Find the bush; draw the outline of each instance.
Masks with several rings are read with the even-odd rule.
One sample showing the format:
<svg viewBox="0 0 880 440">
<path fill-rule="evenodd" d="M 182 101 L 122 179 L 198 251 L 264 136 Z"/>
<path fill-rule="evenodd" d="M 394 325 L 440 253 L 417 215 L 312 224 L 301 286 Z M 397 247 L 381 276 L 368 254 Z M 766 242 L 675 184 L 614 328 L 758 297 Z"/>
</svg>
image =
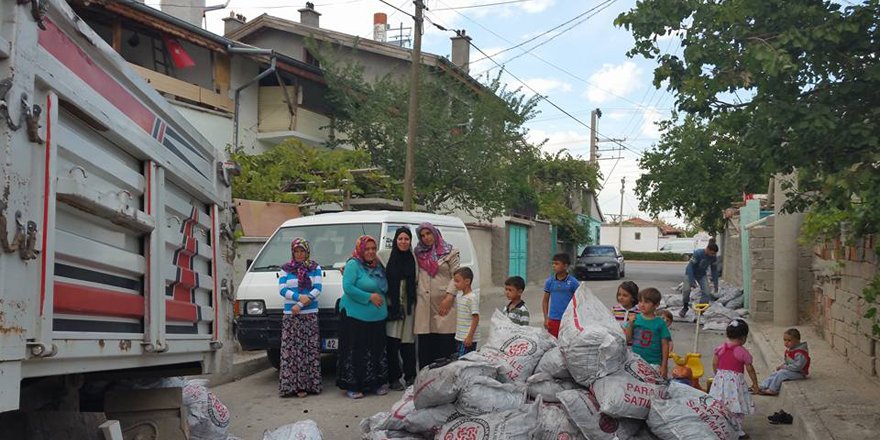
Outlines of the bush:
<svg viewBox="0 0 880 440">
<path fill-rule="evenodd" d="M 654 252 L 643 252 L 623 251 L 622 253 L 625 259 L 631 261 L 684 261 L 687 259 L 685 255 L 680 253 Z"/>
</svg>

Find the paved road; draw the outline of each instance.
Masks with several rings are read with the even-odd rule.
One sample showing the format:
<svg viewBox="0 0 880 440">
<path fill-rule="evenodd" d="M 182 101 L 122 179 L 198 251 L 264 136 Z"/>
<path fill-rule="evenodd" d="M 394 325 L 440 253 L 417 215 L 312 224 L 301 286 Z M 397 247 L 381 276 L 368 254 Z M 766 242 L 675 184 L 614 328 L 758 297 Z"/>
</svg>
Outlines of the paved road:
<svg viewBox="0 0 880 440">
<path fill-rule="evenodd" d="M 326 357 L 324 364 L 324 391 L 321 395 L 300 399 L 280 399 L 277 394 L 277 374 L 275 370 L 267 370 L 239 381 L 218 387 L 213 391 L 228 406 L 232 416 L 230 432 L 246 440 L 260 439 L 263 431 L 308 418 L 316 421 L 327 439 L 359 439 L 358 424 L 362 419 L 389 408 L 400 396 L 395 391 L 386 396 L 372 396 L 356 401 L 347 399 L 335 385 L 335 368 L 332 357 Z M 647 263 L 627 262 L 626 279 L 635 281 L 640 287 L 655 287 L 665 292 L 679 283 L 684 270 L 684 263 Z M 777 410 L 772 399 L 761 397 L 758 401 L 758 414 L 747 419 L 746 429 L 754 439 L 785 439 L 794 438 L 793 428 L 768 425 L 764 416 Z M 481 308 L 484 318 L 481 323 L 483 335 L 488 335 L 488 323 L 492 311 L 506 303 L 502 288 L 483 290 Z M 678 322 L 671 328 L 676 349 L 680 354 L 692 350 L 694 338 L 694 324 Z M 609 307 L 614 304 L 617 287 L 621 281 L 609 280 L 592 280 L 587 283 L 596 295 Z M 532 313 L 532 325 L 541 325 L 541 311 L 542 284 L 532 282 L 526 288 L 526 301 Z M 703 353 L 707 370 L 711 370 L 711 350 L 724 340 L 721 334 L 702 334 L 699 350 Z"/>
</svg>

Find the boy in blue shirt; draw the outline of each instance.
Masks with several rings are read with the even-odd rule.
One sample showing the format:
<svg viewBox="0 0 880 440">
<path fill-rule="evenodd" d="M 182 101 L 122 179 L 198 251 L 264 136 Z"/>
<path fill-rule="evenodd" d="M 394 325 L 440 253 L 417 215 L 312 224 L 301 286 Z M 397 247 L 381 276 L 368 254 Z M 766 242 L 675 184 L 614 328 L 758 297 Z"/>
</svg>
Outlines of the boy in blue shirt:
<svg viewBox="0 0 880 440">
<path fill-rule="evenodd" d="M 662 377 L 667 378 L 667 366 L 669 354 L 669 344 L 671 340 L 671 335 L 664 319 L 656 315 L 656 311 L 661 299 L 661 293 L 655 288 L 646 288 L 639 292 L 639 308 L 641 313 L 630 315 L 630 325 L 626 327 L 627 340 L 632 343 L 632 351 L 657 369 Z"/>
<path fill-rule="evenodd" d="M 560 322 L 563 314 L 579 285 L 578 281 L 568 273 L 568 269 L 571 262 L 569 255 L 564 253 L 560 253 L 553 256 L 552 265 L 554 274 L 545 281 L 543 302 L 544 326 L 554 337 L 558 337 Z"/>
</svg>

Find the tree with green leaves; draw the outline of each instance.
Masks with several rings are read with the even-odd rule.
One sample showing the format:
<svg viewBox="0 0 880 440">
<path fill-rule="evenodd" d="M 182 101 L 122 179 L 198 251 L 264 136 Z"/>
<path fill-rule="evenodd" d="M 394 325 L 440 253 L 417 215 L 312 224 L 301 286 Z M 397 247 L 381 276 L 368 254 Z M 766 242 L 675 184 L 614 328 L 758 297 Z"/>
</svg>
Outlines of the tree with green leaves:
<svg viewBox="0 0 880 440">
<path fill-rule="evenodd" d="M 241 174 L 233 179 L 233 197 L 253 200 L 292 203 L 316 203 L 341 202 L 346 195 L 381 194 L 396 193 L 400 191 L 388 177 L 377 171 L 370 171 L 362 173 L 351 173 L 357 169 L 368 169 L 370 165 L 369 155 L 364 151 L 316 149 L 294 139 L 289 139 L 261 154 L 251 155 L 240 152 L 230 152 L 231 158 L 241 166 Z"/>
<path fill-rule="evenodd" d="M 526 141 L 524 124 L 536 115 L 537 97 L 527 98 L 518 90 L 509 90 L 497 78 L 484 86 L 464 75 L 422 66 L 415 175 L 415 201 L 432 211 L 447 209 L 452 206 L 484 219 L 508 213 L 510 207 L 528 200 L 528 170 L 538 153 L 537 148 Z M 379 167 L 397 180 L 404 176 L 407 127 L 408 78 L 389 75 L 371 80 L 365 79 L 363 66 L 349 62 L 344 53 L 320 48 L 316 50 L 324 68 L 334 112 L 333 128 L 336 133 L 345 133 L 328 143 L 331 148 L 346 144 L 368 153 L 373 165 Z"/>
<path fill-rule="evenodd" d="M 588 227 L 581 223 L 572 209 L 572 197 L 585 197 L 584 191 L 589 188 L 597 188 L 599 176 L 598 168 L 595 164 L 573 157 L 566 149 L 555 154 L 544 153 L 537 161 L 532 174 L 531 185 L 536 194 L 539 215 L 559 227 L 560 237 L 567 241 L 579 244 L 590 244 Z"/>
<path fill-rule="evenodd" d="M 725 159 L 725 166 L 739 170 L 732 180 L 717 181 L 729 187 L 721 193 L 734 194 L 756 176 L 767 180 L 774 173 L 788 174 L 797 171 L 798 185 L 786 188 L 790 199 L 785 210 L 808 211 L 805 230 L 816 236 L 838 237 L 843 224 L 855 237 L 877 233 L 880 220 L 880 130 L 880 62 L 876 53 L 880 43 L 880 0 L 869 0 L 845 6 L 829 1 L 748 0 L 713 2 L 694 0 L 640 0 L 633 9 L 620 15 L 615 23 L 631 31 L 636 41 L 629 55 L 658 60 L 653 83 L 658 87 L 665 83 L 676 96 L 676 110 L 687 115 L 680 129 L 670 126 L 657 148 L 667 148 L 666 154 L 696 154 L 696 159 L 664 162 L 649 158 L 649 173 L 641 184 L 649 197 L 642 201 L 651 204 L 651 190 L 680 182 L 690 167 L 709 169 L 717 158 L 710 152 L 723 147 L 738 150 Z M 670 34 L 681 36 L 682 54 L 662 54 L 658 46 L 657 37 Z M 693 186 L 693 197 L 684 196 L 669 203 L 682 210 L 696 203 L 706 185 Z M 880 280 L 876 279 L 864 293 L 868 301 L 874 302 L 880 292 Z"/>
</svg>

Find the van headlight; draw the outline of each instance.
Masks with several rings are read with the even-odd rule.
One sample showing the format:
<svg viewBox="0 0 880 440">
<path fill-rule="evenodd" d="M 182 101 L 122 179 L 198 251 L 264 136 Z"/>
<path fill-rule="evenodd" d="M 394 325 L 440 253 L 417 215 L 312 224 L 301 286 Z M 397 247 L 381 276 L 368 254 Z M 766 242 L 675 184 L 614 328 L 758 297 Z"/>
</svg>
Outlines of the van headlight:
<svg viewBox="0 0 880 440">
<path fill-rule="evenodd" d="M 261 300 L 252 300 L 244 302 L 244 310 L 246 315 L 260 315 L 264 314 L 265 310 L 265 303 Z"/>
</svg>

